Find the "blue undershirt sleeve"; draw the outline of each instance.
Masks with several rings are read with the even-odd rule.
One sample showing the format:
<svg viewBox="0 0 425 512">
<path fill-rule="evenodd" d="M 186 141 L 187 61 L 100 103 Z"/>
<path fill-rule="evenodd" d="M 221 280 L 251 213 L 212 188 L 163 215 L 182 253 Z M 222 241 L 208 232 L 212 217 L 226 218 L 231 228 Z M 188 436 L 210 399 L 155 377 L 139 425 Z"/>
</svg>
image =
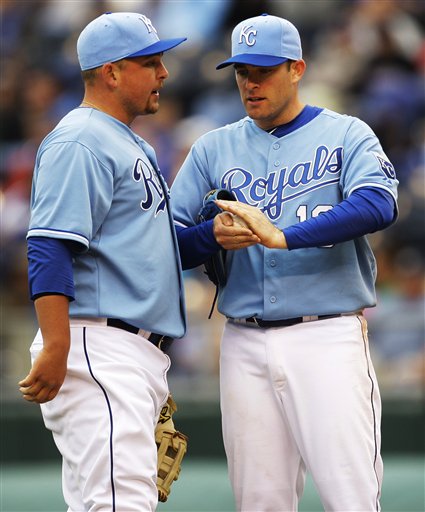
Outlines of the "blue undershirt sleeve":
<svg viewBox="0 0 425 512">
<path fill-rule="evenodd" d="M 181 261 L 183 270 L 187 270 L 198 266 L 205 262 L 208 258 L 219 251 L 222 247 L 216 241 L 213 232 L 213 219 L 194 226 L 188 227 L 183 227 L 179 225 L 175 225 L 178 241 Z"/>
<path fill-rule="evenodd" d="M 384 229 L 393 223 L 397 217 L 397 210 L 394 198 L 389 192 L 377 187 L 365 187 L 355 191 L 347 198 L 330 210 L 306 221 L 291 226 L 283 230 L 289 250 L 295 249 L 330 245 L 347 241 Z"/>
<path fill-rule="evenodd" d="M 64 295 L 68 297 L 71 302 L 75 299 L 72 262 L 72 252 L 70 244 L 63 240 L 45 237 L 29 237 L 27 241 L 28 270 L 29 286 L 31 299 L 35 300 L 41 296 L 46 295 Z"/>
</svg>

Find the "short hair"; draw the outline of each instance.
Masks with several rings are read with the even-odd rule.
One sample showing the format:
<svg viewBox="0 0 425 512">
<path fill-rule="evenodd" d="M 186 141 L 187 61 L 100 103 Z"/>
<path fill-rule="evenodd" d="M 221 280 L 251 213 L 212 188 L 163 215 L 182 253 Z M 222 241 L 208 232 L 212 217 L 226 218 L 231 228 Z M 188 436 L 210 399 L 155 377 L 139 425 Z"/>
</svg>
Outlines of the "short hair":
<svg viewBox="0 0 425 512">
<path fill-rule="evenodd" d="M 98 68 L 94 68 L 86 70 L 81 71 L 81 75 L 84 83 L 87 85 L 93 85 L 97 77 L 99 68 L 97 67 Z"/>
<path fill-rule="evenodd" d="M 102 66 L 98 66 L 98 67 L 86 70 L 81 71 L 81 75 L 83 80 L 86 85 L 93 85 L 97 78 L 100 70 Z M 123 69 L 125 59 L 120 59 L 119 61 L 115 61 L 113 64 L 117 65 L 119 69 Z"/>
</svg>

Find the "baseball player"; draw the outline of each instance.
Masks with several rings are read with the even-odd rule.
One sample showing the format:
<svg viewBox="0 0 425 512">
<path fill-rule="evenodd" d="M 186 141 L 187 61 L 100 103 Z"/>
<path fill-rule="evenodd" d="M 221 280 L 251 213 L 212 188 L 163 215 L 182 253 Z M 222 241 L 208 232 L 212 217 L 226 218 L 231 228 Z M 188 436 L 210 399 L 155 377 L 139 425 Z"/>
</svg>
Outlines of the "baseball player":
<svg viewBox="0 0 425 512">
<path fill-rule="evenodd" d="M 183 337 L 185 330 L 184 300 L 178 247 L 169 202 L 169 191 L 159 171 L 154 149 L 128 127 L 136 116 L 155 113 L 158 109 L 160 92 L 169 74 L 162 61 L 162 53 L 184 42 L 185 38 L 160 40 L 150 20 L 141 13 L 105 13 L 89 23 L 79 36 L 77 50 L 86 92 L 81 105 L 66 115 L 41 144 L 36 159 L 32 188 L 30 225 L 28 235 L 29 284 L 40 328 L 31 347 L 33 365 L 30 372 L 20 383 L 20 390 L 27 401 L 40 403 L 46 427 L 52 431 L 55 442 L 63 458 L 63 494 L 70 511 L 106 510 L 111 511 L 150 511 L 156 509 L 158 494 L 156 486 L 157 460 L 154 427 L 169 394 L 166 375 L 171 362 L 166 352 L 173 338 Z"/>
<path fill-rule="evenodd" d="M 303 491 L 306 471 L 310 472 L 326 511 L 379 511 L 383 468 L 380 452 L 380 428 L 381 406 L 378 385 L 369 353 L 366 322 L 361 311 L 375 305 L 376 264 L 365 235 L 389 226 L 397 217 L 395 172 L 373 131 L 362 120 L 302 103 L 298 89 L 306 68 L 298 31 L 291 22 L 268 14 L 241 21 L 232 32 L 232 57 L 218 65 L 218 69 L 232 65 L 247 117 L 206 134 L 194 143 L 170 190 L 181 244 L 192 244 L 193 263 L 205 247 L 199 238 L 184 235 L 195 224 L 204 196 L 212 189 L 228 189 L 239 201 L 216 201 L 224 211 L 211 222 L 209 232 L 224 249 L 233 249 L 229 212 L 244 221 L 260 242 L 238 250 L 228 250 L 226 260 L 227 282 L 219 291 L 218 309 L 227 319 L 223 332 L 220 359 L 220 387 L 223 435 L 231 482 L 239 511 L 295 511 Z"/>
</svg>

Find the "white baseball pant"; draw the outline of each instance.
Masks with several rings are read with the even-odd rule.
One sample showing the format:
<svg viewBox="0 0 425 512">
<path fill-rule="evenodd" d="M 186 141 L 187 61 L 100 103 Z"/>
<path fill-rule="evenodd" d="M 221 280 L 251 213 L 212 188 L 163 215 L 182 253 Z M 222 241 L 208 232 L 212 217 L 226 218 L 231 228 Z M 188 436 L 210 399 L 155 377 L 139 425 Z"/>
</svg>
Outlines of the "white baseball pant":
<svg viewBox="0 0 425 512">
<path fill-rule="evenodd" d="M 119 512 L 146 512 L 156 510 L 158 500 L 156 483 L 157 467 L 157 450 L 154 437 L 154 430 L 160 411 L 168 396 L 168 386 L 166 376 L 170 363 L 169 357 L 141 336 L 129 333 L 124 330 L 98 325 L 95 319 L 82 321 L 71 320 L 71 345 L 68 361 L 67 375 L 58 395 L 51 401 L 41 405 L 45 426 L 52 431 L 55 442 L 63 458 L 63 470 L 62 477 L 64 498 L 68 506 L 68 512 L 98 511 Z M 42 338 L 39 331 L 30 349 L 33 360 L 42 348 Z"/>
<path fill-rule="evenodd" d="M 380 452 L 380 428 L 381 406 L 377 381 L 369 354 L 366 321 L 362 315 L 354 315 L 299 324 L 289 327 L 264 329 L 227 322 L 223 334 L 220 359 L 220 385 L 223 433 L 230 478 L 236 501 L 237 510 L 247 512 L 279 512 L 296 511 L 304 488 L 306 469 L 310 473 L 326 511 L 349 512 L 370 512 L 380 510 L 379 500 L 383 475 L 383 467 Z"/>
</svg>

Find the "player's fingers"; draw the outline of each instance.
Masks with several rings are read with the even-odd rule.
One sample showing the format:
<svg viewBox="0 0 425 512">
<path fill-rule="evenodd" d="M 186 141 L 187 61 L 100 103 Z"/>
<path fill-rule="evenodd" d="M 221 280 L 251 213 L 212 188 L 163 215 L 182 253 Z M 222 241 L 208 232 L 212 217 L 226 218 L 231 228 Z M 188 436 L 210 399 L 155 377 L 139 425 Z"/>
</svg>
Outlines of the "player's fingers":
<svg viewBox="0 0 425 512">
<path fill-rule="evenodd" d="M 257 244 L 261 242 L 260 238 L 254 235 L 248 237 L 244 236 L 236 237 L 227 237 L 219 243 L 221 244 L 224 249 L 230 250 L 234 250 L 248 247 Z"/>
<path fill-rule="evenodd" d="M 18 385 L 21 387 L 26 387 L 31 385 L 32 383 L 31 375 L 29 373 L 25 378 L 18 382 Z"/>
<path fill-rule="evenodd" d="M 237 201 L 217 200 L 216 199 L 216 204 L 222 209 L 226 211 L 232 212 L 241 211 L 257 210 L 258 209 L 254 207 L 245 203 Z"/>
<path fill-rule="evenodd" d="M 219 200 L 221 201 L 216 201 L 219 207 L 225 210 L 230 213 L 235 215 L 244 221 L 251 230 L 255 230 L 259 221 L 265 222 L 263 221 L 264 216 L 262 212 L 257 208 L 247 204 L 239 202 L 231 201 L 223 201 Z"/>
<path fill-rule="evenodd" d="M 258 244 L 258 242 L 243 242 L 245 243 L 240 243 L 235 245 L 228 249 L 229 250 L 235 250 L 244 249 Z"/>
<path fill-rule="evenodd" d="M 223 225 L 228 226 L 233 226 L 233 219 L 232 215 L 228 212 L 224 212 L 218 215 L 218 219 L 222 222 Z"/>
<path fill-rule="evenodd" d="M 59 389 L 55 387 L 47 387 L 49 386 L 42 387 L 36 386 L 38 387 L 20 388 L 24 399 L 29 402 L 33 402 L 41 404 L 49 401 L 53 399 L 57 394 Z"/>
<path fill-rule="evenodd" d="M 44 389 L 50 389 L 52 386 L 48 382 L 41 379 L 33 377 L 31 372 L 24 380 L 20 382 L 20 386 L 19 391 L 25 396 L 32 396 L 32 397 L 36 396 Z"/>
<path fill-rule="evenodd" d="M 227 227 L 222 229 L 218 228 L 214 233 L 216 240 L 219 244 L 225 248 L 230 244 L 235 243 L 250 241 L 258 243 L 259 239 L 250 229 L 243 227 Z"/>
<path fill-rule="evenodd" d="M 29 385 L 27 386 L 20 386 L 19 390 L 25 399 L 31 399 L 35 396 L 40 392 L 40 386 L 33 385 Z"/>
<path fill-rule="evenodd" d="M 22 397 L 27 401 L 31 402 L 36 401 L 36 398 L 37 394 L 36 394 L 32 391 L 30 389 L 22 388 L 20 390 L 22 394 Z"/>
<path fill-rule="evenodd" d="M 45 390 L 41 393 L 40 393 L 36 396 L 34 401 L 40 404 L 45 403 L 52 400 L 58 393 L 58 389 L 52 389 L 50 390 Z"/>
</svg>

